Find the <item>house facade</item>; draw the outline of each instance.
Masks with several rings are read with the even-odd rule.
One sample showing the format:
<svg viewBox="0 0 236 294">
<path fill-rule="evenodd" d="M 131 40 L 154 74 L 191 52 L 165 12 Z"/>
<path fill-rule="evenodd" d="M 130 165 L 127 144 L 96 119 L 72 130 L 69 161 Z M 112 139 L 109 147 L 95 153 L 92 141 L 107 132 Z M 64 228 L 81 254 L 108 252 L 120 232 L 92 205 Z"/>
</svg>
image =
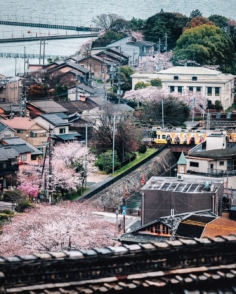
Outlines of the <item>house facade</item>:
<svg viewBox="0 0 236 294">
<path fill-rule="evenodd" d="M 11 128 L 6 124 L 2 121 L 0 121 L 0 139 L 5 138 L 7 138 L 14 137 L 15 131 L 15 130 Z"/>
<path fill-rule="evenodd" d="M 7 78 L 3 76 L 1 77 L 0 78 L 0 101 L 3 102 L 11 102 L 14 104 L 18 104 L 19 102 L 21 92 L 22 84 L 20 78 L 16 77 L 12 78 Z"/>
<path fill-rule="evenodd" d="M 4 123 L 15 130 L 14 135 L 18 136 L 30 144 L 42 151 L 46 150 L 45 149 L 45 144 L 47 141 L 49 134 L 49 132 L 47 128 L 43 126 L 31 119 L 27 117 L 14 117 L 13 119 L 4 121 L 6 122 Z"/>
<path fill-rule="evenodd" d="M 236 189 L 236 142 L 227 142 L 227 137 L 223 134 L 212 134 L 207 137 L 205 142 L 201 143 L 190 150 L 187 156 L 185 157 L 187 161 L 187 173 L 199 175 L 205 175 L 222 178 L 227 178 L 228 187 L 231 188 Z"/>
<path fill-rule="evenodd" d="M 132 77 L 132 90 L 139 81 L 147 82 L 151 82 L 149 81 L 156 78 L 161 78 L 163 88 L 169 93 L 180 95 L 187 95 L 188 92 L 192 92 L 197 94 L 201 94 L 206 100 L 210 100 L 213 104 L 218 99 L 221 103 L 224 110 L 231 106 L 234 101 L 234 82 L 235 76 L 228 74 L 224 74 L 218 71 L 205 68 L 201 67 L 195 67 L 179 66 L 160 71 L 154 74 L 142 73 L 135 73 Z"/>
</svg>

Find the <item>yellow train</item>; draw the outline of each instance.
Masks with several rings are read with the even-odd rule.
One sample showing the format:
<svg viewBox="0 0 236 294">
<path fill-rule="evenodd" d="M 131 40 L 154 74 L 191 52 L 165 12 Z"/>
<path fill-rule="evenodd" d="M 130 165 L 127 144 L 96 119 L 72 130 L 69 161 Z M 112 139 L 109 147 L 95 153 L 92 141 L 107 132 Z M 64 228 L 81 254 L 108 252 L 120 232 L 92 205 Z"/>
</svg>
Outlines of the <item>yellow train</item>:
<svg viewBox="0 0 236 294">
<path fill-rule="evenodd" d="M 153 128 L 152 132 L 149 135 L 153 140 L 156 144 L 177 144 L 194 145 L 198 144 L 204 141 L 209 134 L 222 132 L 222 131 L 202 130 L 190 130 L 192 131 L 179 129 L 175 130 L 164 130 Z M 227 140 L 231 142 L 236 142 L 236 133 L 234 132 L 228 131 L 224 131 L 223 133 L 227 136 Z"/>
</svg>

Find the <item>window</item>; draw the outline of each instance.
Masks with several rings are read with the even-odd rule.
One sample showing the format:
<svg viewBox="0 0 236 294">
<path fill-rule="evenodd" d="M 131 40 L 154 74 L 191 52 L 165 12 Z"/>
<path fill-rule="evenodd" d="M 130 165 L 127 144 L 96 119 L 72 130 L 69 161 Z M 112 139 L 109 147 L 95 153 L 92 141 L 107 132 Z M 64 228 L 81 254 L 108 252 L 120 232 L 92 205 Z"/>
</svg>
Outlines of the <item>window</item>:
<svg viewBox="0 0 236 294">
<path fill-rule="evenodd" d="M 170 86 L 170 93 L 173 92 L 175 92 L 175 87 L 174 86 Z"/>
<path fill-rule="evenodd" d="M 30 137 L 34 138 L 37 137 L 37 133 L 31 132 L 30 133 Z"/>
<path fill-rule="evenodd" d="M 4 161 L 3 166 L 4 170 L 7 166 L 7 165 Z"/>
<path fill-rule="evenodd" d="M 193 76 L 192 79 L 192 81 L 197 81 L 197 77 L 195 76 Z"/>
<path fill-rule="evenodd" d="M 23 134 L 23 130 L 17 130 L 17 133 Z"/>
<path fill-rule="evenodd" d="M 162 139 L 166 139 L 166 135 L 162 135 Z"/>
<path fill-rule="evenodd" d="M 27 154 L 22 154 L 21 156 L 21 160 L 24 161 L 28 160 L 27 159 Z"/>
<path fill-rule="evenodd" d="M 174 76 L 174 80 L 179 80 L 179 77 L 178 76 Z"/>
<path fill-rule="evenodd" d="M 199 92 L 201 92 L 201 87 L 196 87 L 196 91 Z"/>
<path fill-rule="evenodd" d="M 220 87 L 215 87 L 215 96 L 219 96 L 220 94 Z"/>
<path fill-rule="evenodd" d="M 178 86 L 178 93 L 182 93 L 182 89 L 183 87 L 182 86 Z"/>
<path fill-rule="evenodd" d="M 193 167 L 199 167 L 199 163 L 197 162 L 191 162 L 190 160 L 190 166 Z"/>
<path fill-rule="evenodd" d="M 37 149 L 42 152 L 43 152 L 43 148 L 42 147 L 38 147 Z"/>
<path fill-rule="evenodd" d="M 220 161 L 219 164 L 220 166 L 224 166 L 224 161 Z"/>
<path fill-rule="evenodd" d="M 207 94 L 208 96 L 212 96 L 212 87 L 207 87 Z"/>
<path fill-rule="evenodd" d="M 60 128 L 59 131 L 60 135 L 61 134 L 65 133 L 65 128 Z"/>
<path fill-rule="evenodd" d="M 193 86 L 189 86 L 189 91 L 193 92 Z"/>
<path fill-rule="evenodd" d="M 31 159 L 32 161 L 37 159 L 37 155 L 31 155 Z"/>
</svg>

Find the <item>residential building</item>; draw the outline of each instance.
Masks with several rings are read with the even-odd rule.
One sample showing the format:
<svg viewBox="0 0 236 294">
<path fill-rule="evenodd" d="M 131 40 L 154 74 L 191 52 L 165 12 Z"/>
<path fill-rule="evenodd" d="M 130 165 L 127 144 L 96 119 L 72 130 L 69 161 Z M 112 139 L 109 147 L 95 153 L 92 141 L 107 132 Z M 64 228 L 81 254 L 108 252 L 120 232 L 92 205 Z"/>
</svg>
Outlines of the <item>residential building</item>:
<svg viewBox="0 0 236 294">
<path fill-rule="evenodd" d="M 2 146 L 1 144 L 0 149 L 0 191 L 2 191 L 8 187 L 13 186 L 15 186 L 16 174 L 18 172 L 19 168 L 18 164 L 19 158 L 19 154 L 14 148 L 7 146 Z"/>
<path fill-rule="evenodd" d="M 226 177 L 228 182 L 228 187 L 236 189 L 236 142 L 227 142 L 227 138 L 224 134 L 218 133 L 213 133 L 207 137 L 205 141 L 199 144 L 189 151 L 188 155 L 185 157 L 187 161 L 186 170 L 187 168 L 187 173 L 198 175 L 207 175 L 221 178 Z"/>
<path fill-rule="evenodd" d="M 50 129 L 51 133 L 51 136 L 54 142 L 54 143 L 59 142 L 65 142 L 69 141 L 78 140 L 78 137 L 82 137 L 79 133 L 75 132 L 70 132 L 69 129 L 70 123 L 65 118 L 61 118 L 60 115 L 54 114 L 42 114 L 34 118 L 34 121 L 42 125 L 46 128 Z"/>
<path fill-rule="evenodd" d="M 91 99 L 89 99 L 93 97 L 88 98 L 84 99 L 84 101 L 81 100 L 77 101 L 71 101 L 57 102 L 59 105 L 65 109 L 67 114 L 70 115 L 74 114 L 76 111 L 78 114 L 82 114 L 83 112 L 84 111 L 93 109 L 98 107 L 98 104 Z"/>
<path fill-rule="evenodd" d="M 18 164 L 21 165 L 27 164 L 34 165 L 39 165 L 40 163 L 40 159 L 44 153 L 39 150 L 30 144 L 19 137 L 12 137 L 10 138 L 3 138 L 0 142 L 3 145 L 1 146 L 10 147 L 15 150 L 18 154 Z"/>
<path fill-rule="evenodd" d="M 134 64 L 138 64 L 139 57 L 150 55 L 151 56 L 153 56 L 155 43 L 143 40 L 141 41 L 136 41 L 132 36 L 128 36 L 121 39 L 117 41 L 113 42 L 106 46 L 107 48 L 112 47 L 116 47 L 116 49 L 121 51 L 121 52 L 131 56 L 130 61 L 130 63 Z"/>
<path fill-rule="evenodd" d="M 18 104 L 19 103 L 22 85 L 21 80 L 19 77 L 13 77 L 15 78 L 10 77 L 10 78 L 2 76 L 0 78 L 0 102 L 10 102 L 14 104 Z"/>
<path fill-rule="evenodd" d="M 130 228 L 122 235 L 117 239 L 123 244 L 133 244 L 153 242 L 163 242 L 175 239 L 175 240 L 200 238 L 213 238 L 219 236 L 228 236 L 232 234 L 236 234 L 236 221 L 228 219 L 227 218 L 218 216 L 210 210 L 202 210 L 200 211 L 188 212 L 186 213 L 171 215 L 164 217 L 162 217 L 143 225 L 135 228 L 134 229 Z"/>
<path fill-rule="evenodd" d="M 168 216 L 171 214 L 178 214 L 209 209 L 210 209 L 217 215 L 221 215 L 221 212 L 219 204 L 223 193 L 224 187 L 222 179 L 211 179 L 211 185 L 209 182 L 209 178 L 205 177 L 199 179 L 192 177 L 190 178 L 184 177 L 171 178 L 161 177 L 151 177 L 141 189 L 142 199 L 142 209 L 141 220 L 143 225 L 160 218 L 164 216 Z"/>
<path fill-rule="evenodd" d="M 132 86 L 133 90 L 136 84 L 141 81 L 146 82 L 150 82 L 151 79 L 160 78 L 162 81 L 163 88 L 169 93 L 180 95 L 187 95 L 188 92 L 192 92 L 198 94 L 202 94 L 205 99 L 213 102 L 214 104 L 217 99 L 221 102 L 224 110 L 231 106 L 234 101 L 234 82 L 235 76 L 231 74 L 225 74 L 221 72 L 202 67 L 179 66 L 160 71 L 154 74 L 142 73 L 136 73 L 132 75 Z"/>
<path fill-rule="evenodd" d="M 0 104 L 0 116 L 1 116 L 5 119 L 9 118 L 13 118 L 15 116 L 19 116 L 21 112 L 22 110 L 23 112 L 23 108 L 21 109 L 18 103 L 17 105 L 10 103 L 12 102 L 3 102 L 1 103 Z"/>
<path fill-rule="evenodd" d="M 43 126 L 31 119 L 27 117 L 14 117 L 13 119 L 7 120 L 4 121 L 5 124 L 15 130 L 14 135 L 18 136 L 30 144 L 42 151 L 46 150 L 45 149 L 45 143 L 47 142 L 49 134 L 49 129 L 44 126 Z"/>
<path fill-rule="evenodd" d="M 5 138 L 14 137 L 15 130 L 10 127 L 2 121 L 0 121 L 0 139 Z"/>
<path fill-rule="evenodd" d="M 99 56 L 94 55 L 90 55 L 92 56 L 85 57 L 79 60 L 78 60 L 77 64 L 89 70 L 90 74 L 91 82 L 92 80 L 93 79 L 101 79 L 107 81 L 105 80 L 109 79 L 109 74 L 110 68 L 113 64 L 113 62 Z"/>
<path fill-rule="evenodd" d="M 26 105 L 30 117 L 33 118 L 39 115 L 44 114 L 62 113 L 67 113 L 67 110 L 58 103 L 52 100 L 34 100 L 36 101 L 31 101 L 27 102 L 27 107 Z"/>
</svg>

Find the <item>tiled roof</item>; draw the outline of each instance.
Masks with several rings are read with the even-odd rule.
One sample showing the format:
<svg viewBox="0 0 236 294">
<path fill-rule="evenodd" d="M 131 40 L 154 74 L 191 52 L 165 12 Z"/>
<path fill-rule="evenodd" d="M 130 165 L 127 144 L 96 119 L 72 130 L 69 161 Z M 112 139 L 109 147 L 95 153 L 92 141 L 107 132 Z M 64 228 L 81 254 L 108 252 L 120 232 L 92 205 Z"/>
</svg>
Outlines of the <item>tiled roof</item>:
<svg viewBox="0 0 236 294">
<path fill-rule="evenodd" d="M 18 152 L 19 150 L 19 153 L 31 152 L 32 155 L 40 155 L 44 154 L 32 145 L 25 141 L 19 137 L 12 137 L 10 138 L 3 138 L 2 141 L 3 141 L 13 148 Z M 23 147 L 24 145 L 28 147 Z M 23 151 L 25 150 L 30 150 L 28 151 Z"/>
<path fill-rule="evenodd" d="M 141 293 L 146 294 L 163 293 L 183 293 L 187 294 L 194 293 L 235 293 L 236 285 L 236 236 L 209 238 L 202 239 L 170 241 L 159 243 L 152 242 L 144 244 L 114 247 L 96 248 L 88 250 L 53 252 L 48 252 L 40 254 L 33 254 L 26 256 L 0 257 L 0 281 L 2 293 L 52 293 L 82 294 L 108 293 Z"/>
<path fill-rule="evenodd" d="M 55 138 L 58 138 L 63 141 L 77 140 L 79 136 L 80 138 L 81 136 L 81 134 L 77 133 L 70 133 L 66 134 L 54 135 Z"/>
<path fill-rule="evenodd" d="M 29 118 L 25 117 L 15 117 L 12 119 L 10 119 L 3 122 L 8 125 L 8 126 L 13 128 L 14 129 L 28 130 L 33 126 L 37 123 L 36 122 Z"/>
<path fill-rule="evenodd" d="M 35 101 L 31 101 L 27 103 L 37 108 L 45 113 L 54 113 L 67 112 L 67 110 L 58 103 L 52 100 L 39 100 Z"/>
<path fill-rule="evenodd" d="M 18 156 L 18 152 L 11 147 L 5 146 L 1 146 L 0 149 L 0 161 L 5 161 L 7 160 L 16 158 Z"/>
<path fill-rule="evenodd" d="M 96 107 L 97 107 L 97 103 L 94 102 L 87 98 L 86 101 L 87 102 L 79 101 L 74 101 L 58 102 L 61 106 L 67 109 L 68 113 L 68 114 L 72 114 L 76 112 L 81 113 L 85 110 L 90 110 Z"/>
<path fill-rule="evenodd" d="M 41 114 L 40 116 L 55 126 L 68 126 L 69 124 L 69 123 L 62 119 L 62 118 L 55 114 Z"/>
<path fill-rule="evenodd" d="M 12 105 L 12 107 L 10 103 L 0 103 L 0 108 L 4 110 L 6 112 L 10 112 L 12 110 L 14 112 L 19 112 L 20 110 L 20 109 L 19 105 Z"/>
</svg>

